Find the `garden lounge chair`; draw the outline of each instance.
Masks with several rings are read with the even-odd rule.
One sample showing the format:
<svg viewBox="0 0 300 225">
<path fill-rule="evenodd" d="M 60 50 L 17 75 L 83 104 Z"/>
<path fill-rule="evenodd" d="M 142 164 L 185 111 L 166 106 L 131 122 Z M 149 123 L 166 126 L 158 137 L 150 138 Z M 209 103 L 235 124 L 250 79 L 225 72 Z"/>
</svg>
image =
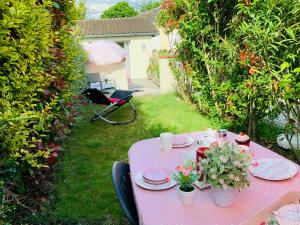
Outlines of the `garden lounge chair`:
<svg viewBox="0 0 300 225">
<path fill-rule="evenodd" d="M 119 162 L 119 161 L 114 163 L 112 170 L 112 176 L 114 188 L 121 207 L 123 210 L 128 220 L 131 225 L 137 225 L 139 224 L 139 220 L 133 195 L 132 186 L 130 178 L 130 168 L 128 163 L 124 162 Z"/>
<path fill-rule="evenodd" d="M 133 122 L 136 118 L 136 110 L 134 106 L 130 101 L 132 99 L 133 95 L 132 95 L 134 91 L 118 90 L 112 93 L 113 94 L 109 97 L 105 96 L 102 92 L 96 89 L 92 89 L 90 88 L 83 92 L 83 93 L 89 100 L 91 104 L 93 110 L 95 114 L 91 121 L 95 121 L 96 120 L 101 119 L 111 124 L 118 125 L 123 124 L 127 124 Z M 129 118 L 124 121 L 115 121 L 111 119 L 107 118 L 107 116 L 124 106 L 124 105 L 129 104 L 130 108 L 130 112 L 127 112 L 130 114 Z M 108 105 L 99 111 L 95 109 L 94 104 L 104 105 Z"/>
</svg>

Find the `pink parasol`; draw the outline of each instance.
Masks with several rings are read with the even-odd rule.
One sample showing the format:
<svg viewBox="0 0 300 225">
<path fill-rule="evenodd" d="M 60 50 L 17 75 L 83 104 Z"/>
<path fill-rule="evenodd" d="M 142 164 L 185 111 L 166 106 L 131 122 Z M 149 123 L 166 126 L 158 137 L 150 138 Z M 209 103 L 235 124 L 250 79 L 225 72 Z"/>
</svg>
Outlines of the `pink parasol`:
<svg viewBox="0 0 300 225">
<path fill-rule="evenodd" d="M 83 46 L 84 50 L 88 52 L 88 58 L 90 63 L 98 65 L 106 65 L 110 64 L 124 61 L 127 54 L 125 50 L 117 44 L 111 41 L 105 40 L 98 40 L 96 41 L 92 41 L 83 43 Z"/>
</svg>

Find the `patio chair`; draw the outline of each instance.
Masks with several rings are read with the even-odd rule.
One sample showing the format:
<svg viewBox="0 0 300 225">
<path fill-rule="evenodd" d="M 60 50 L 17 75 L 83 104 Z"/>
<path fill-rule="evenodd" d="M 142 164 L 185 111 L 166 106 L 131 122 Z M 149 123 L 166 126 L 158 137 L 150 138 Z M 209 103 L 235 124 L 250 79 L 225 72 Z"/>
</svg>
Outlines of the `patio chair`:
<svg viewBox="0 0 300 225">
<path fill-rule="evenodd" d="M 96 120 L 101 119 L 111 124 L 115 125 L 128 124 L 132 122 L 136 119 L 136 115 L 137 115 L 136 109 L 132 103 L 130 101 L 133 97 L 132 93 L 135 91 L 117 90 L 111 94 L 110 98 L 103 94 L 100 90 L 94 89 L 89 88 L 82 93 L 82 94 L 86 96 L 88 98 L 92 108 L 95 114 L 91 120 L 91 122 L 95 121 Z M 129 118 L 124 121 L 116 121 L 108 118 L 107 116 L 124 106 L 124 105 L 128 104 L 130 107 L 128 114 L 129 114 Z M 93 104 L 104 105 L 108 105 L 99 111 L 98 112 Z"/>
<path fill-rule="evenodd" d="M 139 224 L 139 220 L 133 195 L 132 186 L 130 178 L 130 168 L 128 163 L 118 161 L 113 164 L 112 173 L 112 178 L 115 192 L 120 204 L 120 205 L 124 212 L 128 220 L 131 225 L 137 225 Z"/>
<path fill-rule="evenodd" d="M 93 89 L 93 88 L 97 89 L 102 92 L 106 92 L 110 93 L 112 91 L 117 89 L 116 86 L 116 81 L 111 79 L 102 79 L 99 73 L 87 73 L 88 82 L 89 84 L 89 88 Z"/>
</svg>

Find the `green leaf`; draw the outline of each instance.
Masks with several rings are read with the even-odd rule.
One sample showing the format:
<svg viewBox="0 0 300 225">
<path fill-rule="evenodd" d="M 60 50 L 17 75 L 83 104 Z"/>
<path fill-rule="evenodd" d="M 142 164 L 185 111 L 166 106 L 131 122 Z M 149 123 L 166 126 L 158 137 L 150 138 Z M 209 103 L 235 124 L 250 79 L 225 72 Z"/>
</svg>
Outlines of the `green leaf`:
<svg viewBox="0 0 300 225">
<path fill-rule="evenodd" d="M 282 71 L 289 67 L 291 65 L 287 62 L 285 62 L 281 64 L 280 67 L 281 71 Z"/>
<path fill-rule="evenodd" d="M 54 8 L 59 9 L 60 9 L 60 5 L 56 2 L 53 2 L 52 5 Z"/>
<path fill-rule="evenodd" d="M 294 69 L 293 72 L 298 73 L 300 73 L 300 67 L 298 67 Z"/>
</svg>

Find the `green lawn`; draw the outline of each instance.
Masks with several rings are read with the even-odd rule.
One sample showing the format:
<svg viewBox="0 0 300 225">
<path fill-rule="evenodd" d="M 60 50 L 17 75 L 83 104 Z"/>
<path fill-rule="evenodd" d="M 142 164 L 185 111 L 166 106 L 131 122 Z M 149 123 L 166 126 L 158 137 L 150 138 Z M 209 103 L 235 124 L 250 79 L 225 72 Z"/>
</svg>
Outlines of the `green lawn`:
<svg viewBox="0 0 300 225">
<path fill-rule="evenodd" d="M 138 111 L 138 117 L 136 121 L 129 125 L 117 126 L 113 126 L 101 121 L 90 123 L 89 118 L 91 114 L 87 111 L 83 118 L 77 125 L 68 139 L 65 144 L 65 154 L 58 168 L 58 177 L 55 185 L 55 189 L 57 198 L 55 202 L 55 217 L 60 220 L 67 221 L 81 221 L 80 224 L 126 224 L 114 193 L 111 178 L 111 170 L 113 162 L 119 160 L 127 160 L 127 152 L 131 145 L 140 140 L 157 136 L 162 132 L 169 131 L 176 133 L 204 130 L 211 125 L 209 120 L 203 117 L 196 112 L 191 105 L 172 94 L 156 96 L 135 97 L 134 101 Z"/>
</svg>

